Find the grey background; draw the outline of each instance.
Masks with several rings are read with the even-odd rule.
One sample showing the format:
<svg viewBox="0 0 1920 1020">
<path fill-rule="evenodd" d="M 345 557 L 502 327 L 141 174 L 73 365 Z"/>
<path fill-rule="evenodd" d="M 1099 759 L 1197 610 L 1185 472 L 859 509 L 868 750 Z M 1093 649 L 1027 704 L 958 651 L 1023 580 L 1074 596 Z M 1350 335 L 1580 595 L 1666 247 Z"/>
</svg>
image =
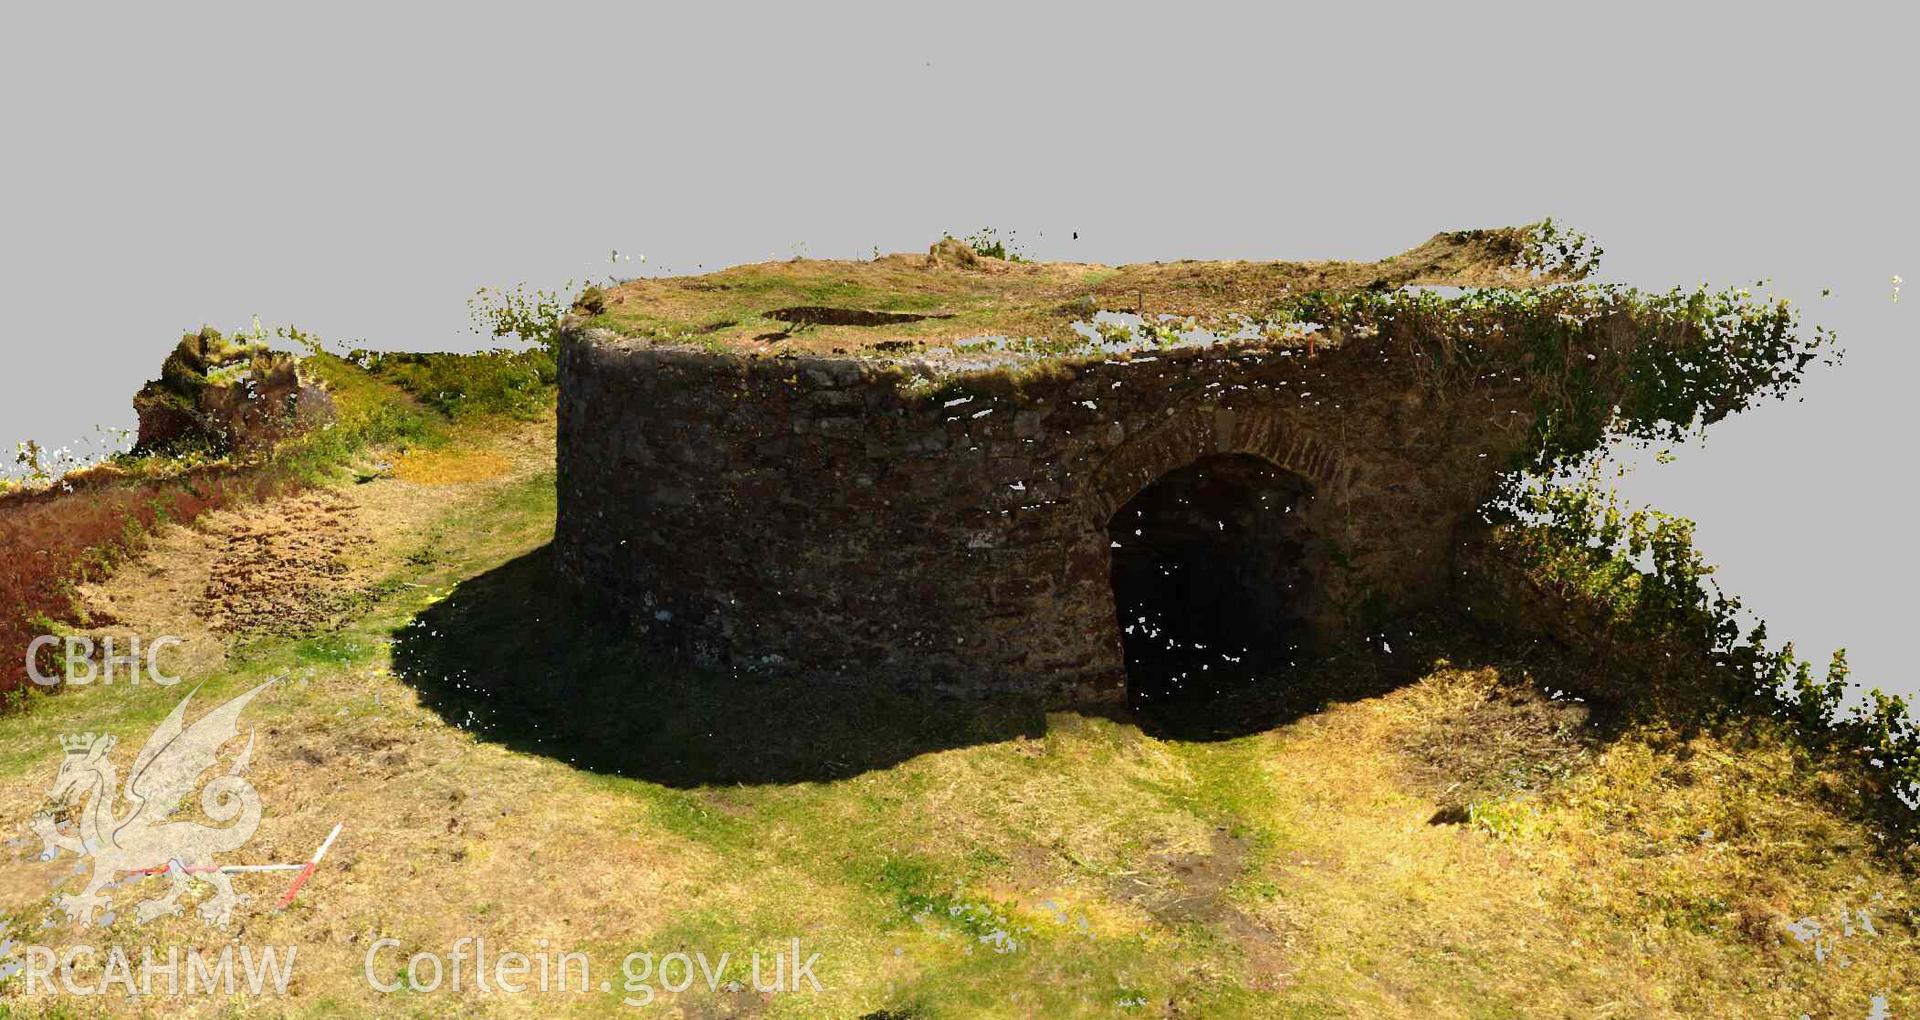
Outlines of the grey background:
<svg viewBox="0 0 1920 1020">
<path fill-rule="evenodd" d="M 1914 13 L 1884 5 L 1796 10 L 1611 5 L 1372 8 L 1039 7 L 967 5 L 733 9 L 343 5 L 11 10 L 0 18 L 0 85 L 5 91 L 0 190 L 0 437 L 67 444 L 99 425 L 130 425 L 129 398 L 184 329 L 293 323 L 339 342 L 412 349 L 474 348 L 465 300 L 481 284 L 554 284 L 614 272 L 683 272 L 798 253 L 836 258 L 923 247 L 945 230 L 1011 229 L 1032 257 L 1110 262 L 1179 258 L 1383 257 L 1443 229 L 1557 218 L 1592 233 L 1608 250 L 1605 277 L 1651 286 L 1762 279 L 1843 333 L 1849 361 L 1807 383 L 1803 398 L 1728 421 L 1670 465 L 1640 467 L 1627 492 L 1701 521 L 1699 539 L 1732 589 L 1808 653 L 1849 646 L 1859 678 L 1891 690 L 1920 691 L 1899 650 L 1910 625 L 1912 410 L 1920 282 L 1904 303 L 1891 301 L 1893 273 L 1920 279 L 1913 187 Z M 608 265 L 609 250 L 648 255 L 646 264 Z"/>
</svg>

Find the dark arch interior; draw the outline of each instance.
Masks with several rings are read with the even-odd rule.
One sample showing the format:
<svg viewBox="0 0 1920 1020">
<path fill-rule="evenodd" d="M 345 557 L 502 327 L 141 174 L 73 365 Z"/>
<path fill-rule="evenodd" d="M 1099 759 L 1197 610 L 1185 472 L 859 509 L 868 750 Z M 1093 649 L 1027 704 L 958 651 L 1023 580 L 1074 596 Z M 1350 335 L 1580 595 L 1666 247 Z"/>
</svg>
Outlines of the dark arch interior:
<svg viewBox="0 0 1920 1020">
<path fill-rule="evenodd" d="M 1126 663 L 1128 703 L 1134 710 L 1151 713 L 1180 712 L 1247 695 L 1249 688 L 1280 684 L 1305 653 L 1316 588 L 1309 547 L 1312 537 L 1304 515 L 1314 495 L 1310 482 L 1251 454 L 1209 456 L 1158 478 L 1122 507 L 1109 522 L 1112 582 Z"/>
</svg>

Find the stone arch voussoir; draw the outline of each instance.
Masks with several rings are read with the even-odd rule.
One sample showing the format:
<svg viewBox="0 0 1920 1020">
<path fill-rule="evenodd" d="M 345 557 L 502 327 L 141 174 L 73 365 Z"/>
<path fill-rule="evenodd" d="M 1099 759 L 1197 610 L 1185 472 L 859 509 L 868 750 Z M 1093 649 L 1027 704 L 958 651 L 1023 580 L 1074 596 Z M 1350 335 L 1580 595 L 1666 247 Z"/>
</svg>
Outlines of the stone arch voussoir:
<svg viewBox="0 0 1920 1020">
<path fill-rule="evenodd" d="M 1283 421 L 1279 413 L 1264 409 L 1206 407 L 1174 413 L 1160 424 L 1126 439 L 1106 456 L 1092 478 L 1083 503 L 1090 525 L 1104 530 L 1107 521 L 1136 494 L 1159 477 L 1209 455 L 1241 453 L 1257 456 L 1308 480 L 1318 493 L 1338 498 L 1349 479 L 1349 464 L 1317 437 Z"/>
</svg>

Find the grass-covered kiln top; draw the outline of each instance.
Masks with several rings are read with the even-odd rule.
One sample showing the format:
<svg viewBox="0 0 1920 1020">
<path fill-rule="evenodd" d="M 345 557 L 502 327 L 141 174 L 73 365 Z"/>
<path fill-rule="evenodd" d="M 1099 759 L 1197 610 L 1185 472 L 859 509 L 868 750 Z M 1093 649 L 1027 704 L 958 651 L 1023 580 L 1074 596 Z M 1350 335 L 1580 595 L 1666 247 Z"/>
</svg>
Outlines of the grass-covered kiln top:
<svg viewBox="0 0 1920 1020">
<path fill-rule="evenodd" d="M 590 288 L 576 307 L 585 323 L 634 340 L 744 354 L 960 359 L 1012 349 L 1046 355 L 1127 346 L 1129 335 L 1175 318 L 1220 336 L 1254 340 L 1264 334 L 1280 301 L 1308 292 L 1394 289 L 1414 285 L 1519 288 L 1577 279 L 1590 269 L 1597 254 L 1580 235 L 1560 232 L 1549 222 L 1531 227 L 1444 232 L 1412 250 L 1377 262 L 1177 261 L 1111 267 L 1097 264 L 1032 262 L 990 254 L 950 237 L 923 254 L 901 253 L 857 261 L 799 259 L 740 266 L 701 276 L 631 280 L 608 288 Z"/>
<path fill-rule="evenodd" d="M 860 361 L 932 397 L 947 396 L 954 385 L 1019 387 L 1029 368 L 1069 371 L 1074 363 L 1178 347 L 1217 345 L 1259 357 L 1264 348 L 1304 348 L 1307 355 L 1363 340 L 1383 357 L 1411 358 L 1430 385 L 1443 390 L 1496 377 L 1530 381 L 1535 396 L 1536 466 L 1568 463 L 1599 449 L 1610 436 L 1668 441 L 1794 386 L 1817 356 L 1833 353 L 1833 335 L 1822 327 L 1805 334 L 1790 303 L 1741 288 L 1644 292 L 1617 284 L 1579 283 L 1596 269 L 1601 252 L 1587 237 L 1546 221 L 1528 226 L 1442 233 L 1408 252 L 1376 262 L 1174 262 L 1120 266 L 1028 262 L 948 237 L 923 254 L 897 254 L 857 261 L 796 260 L 743 266 L 697 277 L 642 279 L 584 290 L 559 329 L 595 345 L 636 346 L 734 356 Z M 538 318 L 501 316 L 500 333 Z"/>
</svg>

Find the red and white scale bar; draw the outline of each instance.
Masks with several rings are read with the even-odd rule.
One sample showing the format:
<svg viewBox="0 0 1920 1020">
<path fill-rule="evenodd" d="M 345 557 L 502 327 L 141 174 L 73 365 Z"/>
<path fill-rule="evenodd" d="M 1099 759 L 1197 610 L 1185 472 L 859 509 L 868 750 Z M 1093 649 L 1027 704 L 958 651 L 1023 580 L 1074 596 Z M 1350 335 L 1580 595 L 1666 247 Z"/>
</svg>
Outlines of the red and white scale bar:
<svg viewBox="0 0 1920 1020">
<path fill-rule="evenodd" d="M 246 865 L 208 865 L 183 867 L 183 871 L 190 874 L 218 872 L 228 874 L 292 871 L 299 873 L 277 905 L 277 909 L 283 909 L 291 903 L 300 889 L 310 878 L 343 828 L 343 824 L 336 824 L 310 860 L 302 863 Z M 171 864 L 142 870 L 139 874 L 152 875 L 165 873 L 174 866 Z"/>
<path fill-rule="evenodd" d="M 287 891 L 277 905 L 277 909 L 285 909 L 293 900 L 300 889 L 311 877 L 342 828 L 341 824 L 337 823 L 310 860 L 293 881 Z"/>
</svg>

